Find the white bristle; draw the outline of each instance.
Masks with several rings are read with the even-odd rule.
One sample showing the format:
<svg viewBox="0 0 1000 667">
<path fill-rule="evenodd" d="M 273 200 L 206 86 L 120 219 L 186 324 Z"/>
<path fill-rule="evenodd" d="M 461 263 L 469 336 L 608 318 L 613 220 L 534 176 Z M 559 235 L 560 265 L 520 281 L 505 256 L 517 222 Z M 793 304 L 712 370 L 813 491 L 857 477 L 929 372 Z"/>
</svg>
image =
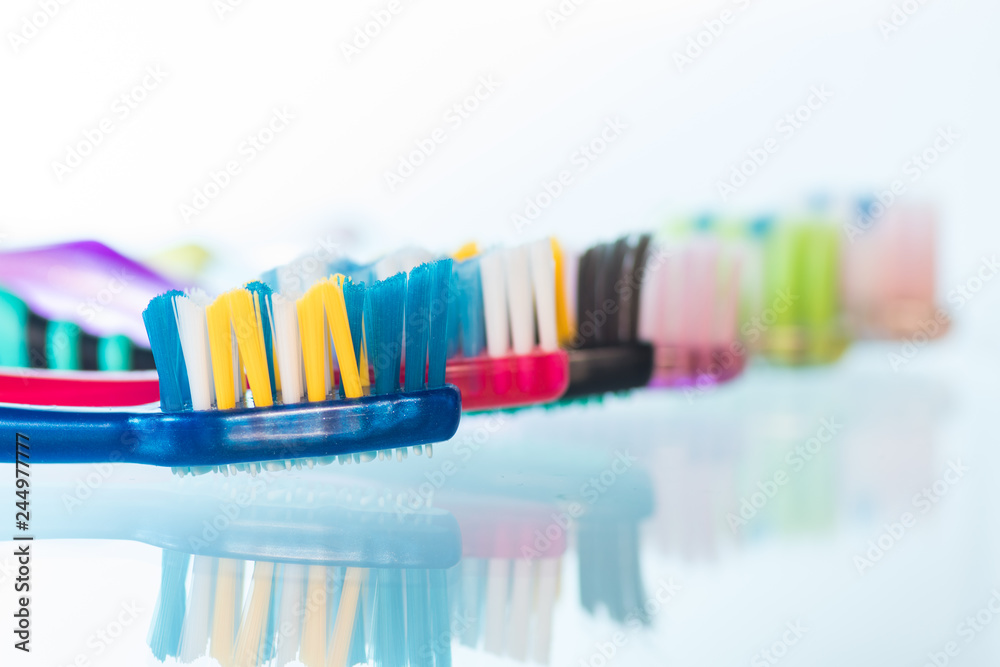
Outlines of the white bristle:
<svg viewBox="0 0 1000 667">
<path fill-rule="evenodd" d="M 506 289 L 506 282 L 503 257 L 499 252 L 492 252 L 482 256 L 480 260 L 481 279 L 483 292 L 485 326 L 486 330 L 487 352 L 490 357 L 502 357 L 508 354 L 510 345 Z"/>
<path fill-rule="evenodd" d="M 537 596 L 536 619 L 534 625 L 533 658 L 536 663 L 543 664 L 548 664 L 549 660 L 554 606 L 558 587 L 559 560 L 555 558 L 546 558 L 537 561 Z"/>
<path fill-rule="evenodd" d="M 243 381 L 244 377 L 242 368 L 240 362 L 238 346 L 238 342 L 234 331 L 231 330 L 231 342 L 234 388 L 234 393 L 236 404 L 239 405 L 244 399 L 244 386 Z"/>
<path fill-rule="evenodd" d="M 555 264 L 551 242 L 546 239 L 530 244 L 531 275 L 533 287 L 540 349 L 549 352 L 558 350 L 558 341 L 556 317 Z"/>
<path fill-rule="evenodd" d="M 174 311 L 190 387 L 193 410 L 211 410 L 214 394 L 208 338 L 207 323 L 205 308 L 186 296 L 179 296 L 174 299 Z"/>
<path fill-rule="evenodd" d="M 503 655 L 504 633 L 507 601 L 508 597 L 510 561 L 503 558 L 491 558 L 488 562 L 486 597 L 484 650 L 497 655 Z"/>
<path fill-rule="evenodd" d="M 530 255 L 527 246 L 519 246 L 506 250 L 504 265 L 506 276 L 508 311 L 514 355 L 529 355 L 534 347 L 534 324 L 531 274 L 530 269 Z"/>
<path fill-rule="evenodd" d="M 303 395 L 303 363 L 297 314 L 295 302 L 278 294 L 272 296 L 274 333 L 274 347 L 277 360 L 277 369 L 281 382 L 281 395 L 283 404 L 299 403 Z"/>
<path fill-rule="evenodd" d="M 295 659 L 298 651 L 302 628 L 302 615 L 301 610 L 304 604 L 304 586 L 306 569 L 304 565 L 294 564 L 284 564 L 282 568 L 282 590 L 278 617 L 275 624 L 278 634 L 275 667 L 284 667 Z"/>
<path fill-rule="evenodd" d="M 528 635 L 531 616 L 533 562 L 525 558 L 518 558 L 513 565 L 513 583 L 511 591 L 510 619 L 507 637 L 507 654 L 514 659 L 522 662 L 527 659 L 528 649 Z"/>
<path fill-rule="evenodd" d="M 188 663 L 205 654 L 208 644 L 211 613 L 211 600 L 215 561 L 212 557 L 195 556 L 193 560 L 192 573 L 191 596 L 187 611 L 184 617 L 181 638 L 179 660 L 183 663 Z"/>
</svg>

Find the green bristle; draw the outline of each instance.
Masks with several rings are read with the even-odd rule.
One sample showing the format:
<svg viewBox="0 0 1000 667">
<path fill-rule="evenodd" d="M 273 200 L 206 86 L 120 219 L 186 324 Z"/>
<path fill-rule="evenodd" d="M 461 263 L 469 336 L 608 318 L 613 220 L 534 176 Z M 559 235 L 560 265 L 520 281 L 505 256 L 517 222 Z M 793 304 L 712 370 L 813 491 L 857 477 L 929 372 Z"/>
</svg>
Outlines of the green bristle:
<svg viewBox="0 0 1000 667">
<path fill-rule="evenodd" d="M 445 382 L 446 366 L 448 351 L 448 327 L 450 307 L 450 287 L 452 271 L 452 259 L 444 259 L 431 264 L 430 297 L 430 335 L 428 347 L 428 375 L 427 386 L 431 388 L 443 386 Z"/>
<path fill-rule="evenodd" d="M 425 264 L 412 269 L 408 280 L 406 300 L 406 323 L 404 328 L 406 369 L 404 389 L 408 392 L 424 388 L 426 370 L 429 333 L 429 300 L 430 265 Z"/>
<path fill-rule="evenodd" d="M 361 351 L 363 336 L 363 325 L 366 285 L 362 283 L 344 282 L 343 292 L 356 360 L 360 368 Z"/>
<path fill-rule="evenodd" d="M 406 274 L 400 273 L 385 280 L 376 282 L 366 291 L 365 312 L 365 329 L 371 332 L 368 349 L 369 363 L 374 372 L 375 384 L 373 393 L 381 395 L 400 391 L 400 372 L 402 353 L 403 322 L 406 294 Z"/>
<path fill-rule="evenodd" d="M 252 281 L 246 284 L 246 289 L 259 298 L 260 304 L 261 326 L 263 333 L 264 343 L 268 366 L 272 396 L 277 396 L 276 379 L 272 333 L 273 333 L 273 318 L 272 289 L 262 281 Z"/>
<path fill-rule="evenodd" d="M 178 656 L 183 619 L 185 612 L 186 581 L 190 555 L 168 550 L 163 550 L 160 591 L 147 639 L 153 654 L 158 660 L 163 661 L 169 656 Z"/>
<path fill-rule="evenodd" d="M 179 291 L 172 290 L 151 300 L 142 315 L 145 326 L 150 342 L 159 380 L 161 411 L 172 412 L 191 408 L 191 399 L 188 378 L 179 336 L 173 302 L 175 297 L 183 294 Z"/>
<path fill-rule="evenodd" d="M 71 322 L 61 321 L 49 321 L 46 330 L 46 357 L 48 361 L 48 368 L 56 370 L 80 370 L 81 366 L 80 357 L 80 328 Z"/>
</svg>

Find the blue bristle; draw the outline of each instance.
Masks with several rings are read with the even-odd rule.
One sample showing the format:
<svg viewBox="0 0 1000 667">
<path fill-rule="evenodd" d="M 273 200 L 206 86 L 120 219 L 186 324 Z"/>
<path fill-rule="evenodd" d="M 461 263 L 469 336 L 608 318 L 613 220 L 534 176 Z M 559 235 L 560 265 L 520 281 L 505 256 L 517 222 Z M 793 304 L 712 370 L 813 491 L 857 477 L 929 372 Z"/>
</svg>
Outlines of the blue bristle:
<svg viewBox="0 0 1000 667">
<path fill-rule="evenodd" d="M 273 311 L 272 298 L 272 289 L 262 281 L 253 281 L 246 284 L 246 289 L 257 295 L 260 302 L 261 318 L 261 323 L 268 366 L 270 385 L 272 396 L 277 396 L 276 379 L 274 364 L 274 358 L 272 334 Z"/>
<path fill-rule="evenodd" d="M 404 328 L 405 344 L 405 358 L 406 368 L 404 390 L 409 392 L 424 388 L 425 384 L 427 356 L 427 348 L 429 336 L 429 307 L 430 295 L 429 291 L 430 273 L 430 265 L 424 264 L 412 269 L 408 280 L 406 300 L 406 323 Z"/>
<path fill-rule="evenodd" d="M 430 643 L 436 639 L 432 635 L 428 589 L 429 585 L 427 570 L 419 569 L 407 569 L 405 573 L 406 599 L 406 636 L 409 667 L 434 667 L 433 648 Z"/>
<path fill-rule="evenodd" d="M 343 289 L 344 297 L 350 330 L 354 347 L 356 361 L 360 366 L 361 348 L 363 336 L 363 323 L 366 287 L 364 283 L 345 282 Z"/>
<path fill-rule="evenodd" d="M 454 268 L 454 279 L 457 284 L 458 299 L 456 305 L 462 351 L 463 356 L 469 358 L 479 356 L 485 348 L 485 328 L 482 287 L 479 261 L 477 257 L 457 264 Z"/>
<path fill-rule="evenodd" d="M 365 615 L 364 611 L 372 606 L 368 599 L 368 591 L 374 591 L 375 583 L 370 579 L 359 595 L 348 655 L 347 665 L 367 664 L 368 660 L 366 647 L 367 641 L 366 632 Z"/>
<path fill-rule="evenodd" d="M 163 550 L 160 592 L 147 640 L 154 656 L 160 661 L 164 661 L 166 656 L 178 656 L 183 621 L 185 613 L 186 581 L 190 555 L 169 550 Z"/>
<path fill-rule="evenodd" d="M 178 331 L 173 303 L 175 297 L 183 295 L 180 291 L 172 290 L 151 300 L 142 315 L 149 340 L 159 380 L 161 411 L 172 412 L 191 408 L 191 400 L 189 383 Z"/>
<path fill-rule="evenodd" d="M 459 293 L 456 277 L 453 273 L 449 286 L 449 306 L 447 317 L 447 358 L 452 358 L 457 356 L 461 348 L 460 331 L 460 326 L 458 313 Z"/>
<path fill-rule="evenodd" d="M 375 380 L 373 393 L 382 395 L 400 391 L 400 370 L 402 355 L 403 320 L 406 294 L 406 274 L 400 273 L 384 280 L 375 282 L 366 292 L 365 313 L 365 328 L 372 333 L 368 347 L 369 365 L 373 369 Z"/>
<path fill-rule="evenodd" d="M 261 638 L 262 645 L 261 650 L 261 662 L 265 663 L 274 658 L 277 648 L 275 642 L 280 604 L 284 582 L 283 573 L 285 569 L 281 566 L 275 566 L 273 570 L 267 625 L 266 629 Z"/>
<path fill-rule="evenodd" d="M 373 616 L 372 637 L 372 657 L 375 667 L 398 667 L 405 664 L 405 620 L 403 600 L 402 571 L 394 569 L 375 569 L 376 585 Z"/>
<path fill-rule="evenodd" d="M 447 571 L 439 569 L 428 570 L 429 590 L 429 611 L 431 623 L 431 632 L 434 639 L 432 644 L 435 667 L 451 667 L 451 632 L 449 620 Z"/>
<path fill-rule="evenodd" d="M 430 314 L 430 326 L 428 350 L 428 375 L 427 386 L 432 388 L 443 386 L 445 382 L 446 364 L 448 345 L 447 333 L 451 277 L 452 271 L 452 259 L 445 259 L 431 263 L 430 294 L 429 310 Z"/>
</svg>

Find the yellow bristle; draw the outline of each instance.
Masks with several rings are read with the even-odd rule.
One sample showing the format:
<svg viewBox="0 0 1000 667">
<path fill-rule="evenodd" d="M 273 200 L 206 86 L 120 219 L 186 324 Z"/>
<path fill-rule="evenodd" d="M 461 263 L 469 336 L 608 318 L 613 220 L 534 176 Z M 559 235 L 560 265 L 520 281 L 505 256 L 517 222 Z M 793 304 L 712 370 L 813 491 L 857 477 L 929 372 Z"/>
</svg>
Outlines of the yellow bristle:
<svg viewBox="0 0 1000 667">
<path fill-rule="evenodd" d="M 280 371 L 277 358 L 276 345 L 272 345 L 272 350 L 273 364 L 275 376 L 274 378 L 275 382 L 275 388 L 279 393 L 281 390 L 281 382 Z M 272 329 L 272 341 L 276 340 Z"/>
<path fill-rule="evenodd" d="M 217 407 L 221 410 L 234 408 L 236 403 L 234 370 L 233 365 L 232 332 L 228 299 L 220 297 L 206 307 L 206 311 L 213 376 L 215 388 Z"/>
<path fill-rule="evenodd" d="M 229 291 L 225 296 L 229 302 L 232 321 L 242 363 L 245 370 L 256 407 L 267 407 L 274 404 L 270 386 L 270 378 L 261 322 L 259 297 L 243 287 Z"/>
<path fill-rule="evenodd" d="M 354 627 L 361 587 L 367 575 L 367 570 L 362 568 L 348 567 L 346 571 L 327 661 L 327 667 L 347 667 L 347 658 L 350 647 L 352 631 Z"/>
<path fill-rule="evenodd" d="M 355 358 L 353 345 L 343 292 L 344 275 L 338 274 L 325 283 L 323 293 L 327 319 L 333 340 L 345 398 L 357 398 L 363 396 L 357 362 Z"/>
<path fill-rule="evenodd" d="M 573 339 L 575 332 L 575 328 L 569 317 L 566 290 L 566 285 L 564 269 L 564 260 L 561 247 L 555 238 L 550 238 L 555 264 L 556 319 L 558 340 L 561 346 L 568 347 Z"/>
<path fill-rule="evenodd" d="M 274 563 L 263 561 L 254 564 L 251 595 L 243 614 L 232 661 L 233 667 L 257 667 L 260 663 L 260 655 L 267 624 L 273 579 Z"/>
<path fill-rule="evenodd" d="M 479 254 L 479 249 L 476 242 L 469 242 L 458 249 L 451 257 L 456 261 L 463 261 L 472 258 Z"/>
<path fill-rule="evenodd" d="M 326 568 L 322 566 L 309 566 L 306 599 L 306 609 L 303 621 L 303 628 L 301 640 L 299 661 L 306 667 L 323 667 L 326 654 L 327 608 L 326 577 Z"/>
<path fill-rule="evenodd" d="M 326 347 L 322 287 L 322 283 L 318 283 L 308 290 L 296 303 L 298 316 L 308 402 L 322 401 L 326 399 L 325 366 Z"/>
</svg>

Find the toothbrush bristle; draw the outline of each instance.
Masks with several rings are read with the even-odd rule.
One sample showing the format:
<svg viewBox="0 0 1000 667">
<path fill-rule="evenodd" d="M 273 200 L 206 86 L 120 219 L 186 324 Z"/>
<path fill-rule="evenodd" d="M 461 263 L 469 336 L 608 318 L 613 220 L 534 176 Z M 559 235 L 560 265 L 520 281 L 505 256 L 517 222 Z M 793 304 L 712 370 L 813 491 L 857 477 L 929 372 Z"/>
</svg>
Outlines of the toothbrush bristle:
<svg viewBox="0 0 1000 667">
<path fill-rule="evenodd" d="M 425 372 L 427 360 L 427 350 L 429 335 L 428 327 L 430 300 L 429 288 L 430 266 L 425 264 L 413 269 L 408 279 L 405 312 L 406 321 L 404 327 L 405 347 L 405 373 L 404 390 L 409 391 L 419 390 L 425 386 Z"/>
<path fill-rule="evenodd" d="M 163 662 L 167 656 L 178 656 L 186 604 L 185 595 L 185 586 L 190 555 L 164 549 L 162 556 L 162 562 L 160 591 L 147 639 L 154 656 Z"/>
<path fill-rule="evenodd" d="M 191 396 L 187 372 L 174 307 L 174 298 L 184 295 L 180 292 L 173 290 L 152 299 L 142 314 L 159 378 L 161 403 L 161 409 L 165 412 L 174 412 L 191 408 Z"/>
<path fill-rule="evenodd" d="M 368 349 L 369 363 L 374 372 L 375 385 L 374 392 L 380 396 L 400 391 L 400 374 L 402 355 L 403 324 L 406 290 L 406 274 L 399 273 L 384 280 L 376 281 L 368 291 L 368 299 L 366 303 L 365 330 L 372 333 Z"/>
<path fill-rule="evenodd" d="M 454 265 L 454 279 L 457 304 L 456 311 L 456 326 L 453 335 L 460 339 L 455 341 L 453 355 L 460 347 L 463 357 L 472 358 L 479 356 L 485 348 L 485 332 L 483 287 L 481 279 L 480 260 L 474 257 Z"/>
<path fill-rule="evenodd" d="M 430 285 L 429 328 L 428 377 L 427 386 L 433 388 L 445 385 L 446 360 L 448 353 L 448 337 L 449 313 L 453 310 L 448 307 L 452 274 L 452 259 L 444 259 L 433 264 Z"/>
</svg>

